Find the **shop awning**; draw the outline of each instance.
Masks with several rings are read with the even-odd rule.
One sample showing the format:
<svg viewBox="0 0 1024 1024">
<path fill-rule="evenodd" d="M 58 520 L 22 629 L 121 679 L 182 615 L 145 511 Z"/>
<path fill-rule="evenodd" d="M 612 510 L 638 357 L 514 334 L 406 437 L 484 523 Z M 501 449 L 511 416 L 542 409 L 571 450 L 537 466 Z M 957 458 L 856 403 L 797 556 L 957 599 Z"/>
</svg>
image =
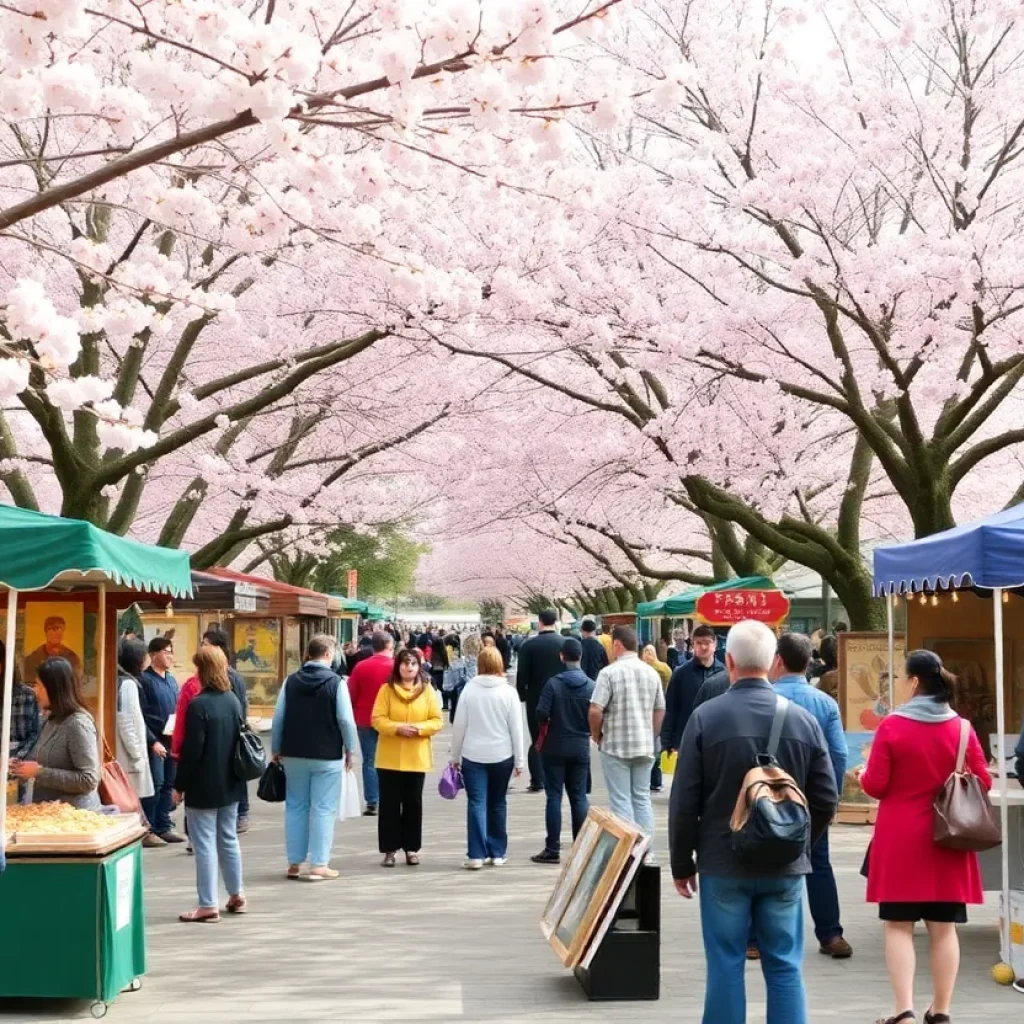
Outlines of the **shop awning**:
<svg viewBox="0 0 1024 1024">
<path fill-rule="evenodd" d="M 269 593 L 269 603 L 268 614 L 272 616 L 300 615 L 327 619 L 329 602 L 328 595 L 277 581 L 240 572 L 222 567 L 214 567 L 205 571 L 209 575 L 224 579 L 247 583 L 262 588 Z"/>
<path fill-rule="evenodd" d="M 387 618 L 392 613 L 387 609 L 379 606 L 371 605 L 367 605 L 367 609 L 364 616 L 369 620 L 382 620 Z"/>
<path fill-rule="evenodd" d="M 366 602 L 348 598 L 337 594 L 332 594 L 328 596 L 336 599 L 341 602 L 341 610 L 347 612 L 354 612 L 364 616 L 367 612 L 369 607 Z"/>
<path fill-rule="evenodd" d="M 874 555 L 874 593 L 878 595 L 970 586 L 1011 589 L 1024 585 L 1024 503 L 974 523 L 961 526 L 928 537 L 902 544 L 875 548 Z"/>
<path fill-rule="evenodd" d="M 732 590 L 756 590 L 777 589 L 770 577 L 760 576 L 736 578 L 706 587 L 692 587 L 678 594 L 653 602 L 644 602 L 637 606 L 636 613 L 639 618 L 653 618 L 666 617 L 678 618 L 692 616 L 695 611 L 697 601 L 704 593 Z"/>
<path fill-rule="evenodd" d="M 192 586 L 188 553 L 135 542 L 104 531 L 86 522 L 49 515 L 0 504 L 0 586 L 18 590 L 38 590 L 57 583 L 113 583 L 133 589 L 166 593 L 178 598 L 192 595 Z"/>
</svg>

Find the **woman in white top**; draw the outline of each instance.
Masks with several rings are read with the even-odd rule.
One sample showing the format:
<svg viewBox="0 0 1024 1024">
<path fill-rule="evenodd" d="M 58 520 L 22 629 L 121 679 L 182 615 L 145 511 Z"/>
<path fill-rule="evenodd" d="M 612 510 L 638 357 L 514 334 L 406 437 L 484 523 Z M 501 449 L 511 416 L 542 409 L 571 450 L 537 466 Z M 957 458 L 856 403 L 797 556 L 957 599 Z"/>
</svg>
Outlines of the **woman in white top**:
<svg viewBox="0 0 1024 1024">
<path fill-rule="evenodd" d="M 116 757 L 137 795 L 141 798 L 153 796 L 155 791 L 149 760 L 149 746 L 144 718 L 142 713 L 139 678 L 143 670 L 147 656 L 146 644 L 137 640 L 124 640 L 120 646 L 118 665 L 116 732 Z"/>
<path fill-rule="evenodd" d="M 517 691 L 507 683 L 501 653 L 491 646 L 482 649 L 478 658 L 478 674 L 467 683 L 458 703 L 454 724 L 451 761 L 461 765 L 467 796 L 468 857 L 465 868 L 478 871 L 485 863 L 500 867 L 507 862 L 507 790 L 513 771 L 518 778 L 524 764 L 523 723 Z"/>
</svg>

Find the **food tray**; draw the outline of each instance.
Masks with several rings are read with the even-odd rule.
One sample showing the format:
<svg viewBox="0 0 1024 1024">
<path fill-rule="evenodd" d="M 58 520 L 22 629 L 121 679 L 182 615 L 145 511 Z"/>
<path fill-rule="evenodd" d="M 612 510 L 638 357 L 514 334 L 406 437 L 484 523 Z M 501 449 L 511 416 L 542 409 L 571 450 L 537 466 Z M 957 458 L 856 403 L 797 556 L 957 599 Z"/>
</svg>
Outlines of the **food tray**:
<svg viewBox="0 0 1024 1024">
<path fill-rule="evenodd" d="M 143 836 L 146 831 L 136 813 L 111 816 L 111 826 L 102 830 L 90 833 L 7 833 L 6 852 L 7 857 L 43 854 L 85 855 L 93 856 L 109 853 Z"/>
</svg>

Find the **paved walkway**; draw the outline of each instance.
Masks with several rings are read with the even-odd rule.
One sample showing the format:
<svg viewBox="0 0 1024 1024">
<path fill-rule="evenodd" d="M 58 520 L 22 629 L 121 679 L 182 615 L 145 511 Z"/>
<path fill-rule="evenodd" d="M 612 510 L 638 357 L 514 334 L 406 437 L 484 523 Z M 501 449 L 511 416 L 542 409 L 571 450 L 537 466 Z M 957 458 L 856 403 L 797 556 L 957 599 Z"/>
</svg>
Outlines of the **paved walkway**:
<svg viewBox="0 0 1024 1024">
<path fill-rule="evenodd" d="M 525 793 L 522 779 L 510 797 L 510 864 L 473 874 L 460 870 L 464 852 L 464 797 L 451 804 L 437 797 L 435 780 L 427 779 L 424 861 L 419 868 L 380 869 L 373 818 L 340 824 L 333 863 L 344 875 L 334 883 L 290 883 L 283 880 L 282 808 L 254 802 L 253 829 L 243 839 L 246 885 L 252 909 L 247 916 L 207 927 L 177 924 L 176 915 L 194 901 L 193 863 L 181 847 L 145 852 L 150 971 L 140 992 L 122 995 L 111 1007 L 106 1021 L 175 1024 L 282 1022 L 517 1022 L 699 1022 L 703 996 L 704 966 L 697 905 L 678 898 L 663 872 L 662 1000 L 645 1004 L 587 1004 L 572 974 L 564 970 L 540 934 L 538 921 L 557 870 L 531 864 L 527 858 L 542 847 L 544 796 Z M 836 827 L 832 842 L 848 937 L 856 950 L 853 960 L 836 963 L 817 954 L 810 928 L 806 973 L 813 1024 L 868 1024 L 890 1005 L 876 911 L 863 903 L 863 880 L 857 875 L 869 834 L 863 827 Z M 999 946 L 993 905 L 975 911 L 972 924 L 963 930 L 964 964 L 954 1010 L 957 1024 L 1024 1021 L 1024 997 L 995 985 L 988 976 Z M 0 1003 L 0 1020 L 39 1022 L 89 1016 L 87 1004 Z M 757 966 L 747 969 L 750 1024 L 764 1024 L 764 992 Z M 660 855 L 664 864 L 667 794 L 656 797 Z"/>
</svg>

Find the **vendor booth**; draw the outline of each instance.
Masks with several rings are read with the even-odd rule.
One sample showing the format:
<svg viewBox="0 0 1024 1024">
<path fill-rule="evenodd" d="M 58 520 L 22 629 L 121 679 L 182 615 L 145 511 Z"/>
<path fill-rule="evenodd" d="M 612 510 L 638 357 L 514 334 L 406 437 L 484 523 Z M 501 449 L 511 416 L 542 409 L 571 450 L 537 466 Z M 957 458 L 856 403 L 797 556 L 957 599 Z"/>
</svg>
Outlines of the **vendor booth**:
<svg viewBox="0 0 1024 1024">
<path fill-rule="evenodd" d="M 906 651 L 925 647 L 935 651 L 958 680 L 953 707 L 972 722 L 982 744 L 992 756 L 995 784 L 990 798 L 998 808 L 1004 843 L 980 858 L 985 889 L 1000 888 L 1004 908 L 1010 905 L 1010 890 L 1024 887 L 1024 794 L 1020 780 L 1011 780 L 1008 756 L 1014 747 L 1024 712 L 1024 643 L 1016 639 L 1024 633 L 1024 504 L 977 522 L 906 544 L 877 548 L 874 554 L 874 593 L 887 597 L 890 707 L 899 702 L 894 605 L 906 602 Z M 1003 960 L 1010 961 L 1010 915 L 1004 912 L 1002 934 Z"/>
<path fill-rule="evenodd" d="M 698 586 L 691 587 L 677 594 L 656 601 L 639 603 L 636 609 L 636 625 L 642 642 L 647 643 L 662 639 L 670 643 L 673 623 L 677 620 L 693 619 L 696 613 L 697 602 L 704 594 L 736 590 L 775 590 L 775 583 L 767 576 L 752 576 L 731 579 L 708 587 Z"/>
<path fill-rule="evenodd" d="M 93 1015 L 103 1016 L 108 1002 L 124 989 L 136 987 L 145 971 L 146 952 L 141 850 L 139 842 L 145 831 L 137 815 L 99 815 L 58 803 L 8 807 L 11 792 L 0 803 L 0 983 L 0 997 L 61 997 L 93 1000 Z M 116 695 L 116 614 L 150 592 L 181 598 L 191 593 L 188 558 L 184 553 L 141 545 L 104 532 L 89 524 L 0 505 L 0 614 L 8 655 L 5 662 L 0 753 L 0 779 L 8 780 L 15 662 L 21 661 L 27 679 L 47 656 L 65 657 L 80 675 L 87 702 L 94 714 L 102 753 L 105 736 L 113 736 Z"/>
<path fill-rule="evenodd" d="M 227 579 L 194 570 L 191 574 L 192 596 L 171 601 L 144 599 L 137 603 L 143 610 L 137 617 L 142 629 L 142 637 L 147 643 L 157 637 L 170 637 L 175 643 L 175 659 L 174 674 L 182 681 L 193 673 L 191 658 L 198 651 L 204 631 L 216 627 L 226 628 L 230 635 L 230 628 L 225 626 L 229 618 L 237 614 L 266 615 L 270 605 L 270 595 L 265 587 L 241 580 Z"/>
<path fill-rule="evenodd" d="M 317 633 L 334 633 L 331 622 L 331 608 L 341 611 L 338 599 L 314 591 L 216 566 L 207 573 L 221 579 L 244 583 L 264 589 L 270 597 L 265 611 L 229 613 L 222 621 L 231 641 L 235 667 L 246 682 L 251 716 L 271 717 L 283 679 L 301 667 L 303 653 L 310 638 Z"/>
</svg>

